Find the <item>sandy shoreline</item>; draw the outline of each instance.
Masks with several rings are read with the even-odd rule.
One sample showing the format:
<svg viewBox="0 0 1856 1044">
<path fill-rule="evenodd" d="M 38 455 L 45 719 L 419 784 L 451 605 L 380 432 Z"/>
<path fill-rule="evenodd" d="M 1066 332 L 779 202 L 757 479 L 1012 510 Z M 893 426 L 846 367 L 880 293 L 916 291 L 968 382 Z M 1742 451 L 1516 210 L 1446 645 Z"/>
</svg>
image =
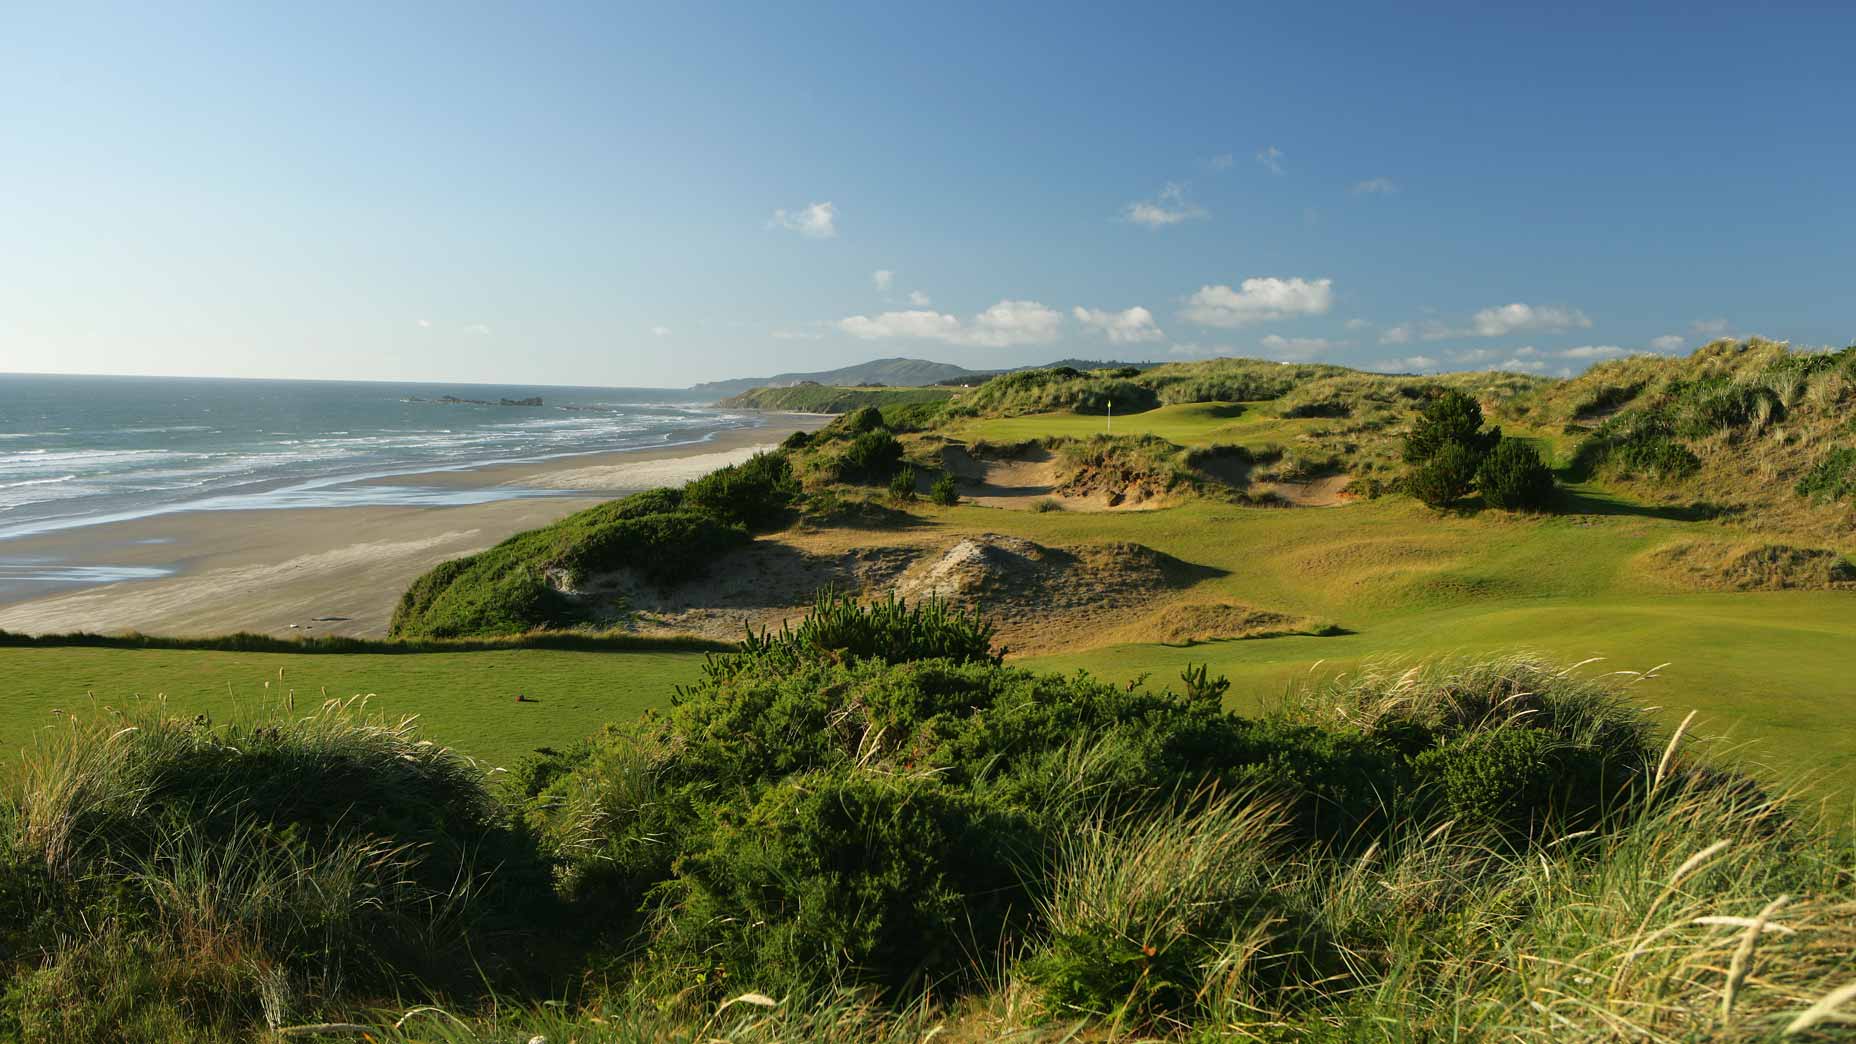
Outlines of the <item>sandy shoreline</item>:
<svg viewBox="0 0 1856 1044">
<path fill-rule="evenodd" d="M 26 633 L 135 631 L 178 635 L 250 631 L 286 635 L 383 636 L 398 597 L 411 580 L 440 561 L 478 550 L 626 491 L 681 483 L 775 444 L 791 431 L 820 428 L 829 418 L 768 413 L 760 427 L 722 432 L 705 442 L 625 452 L 593 454 L 369 480 L 374 484 L 460 490 L 534 491 L 532 495 L 459 506 L 379 506 L 183 512 L 0 541 L 0 554 L 87 566 L 121 566 L 172 569 L 170 577 L 103 584 L 0 605 L 0 629 Z"/>
</svg>

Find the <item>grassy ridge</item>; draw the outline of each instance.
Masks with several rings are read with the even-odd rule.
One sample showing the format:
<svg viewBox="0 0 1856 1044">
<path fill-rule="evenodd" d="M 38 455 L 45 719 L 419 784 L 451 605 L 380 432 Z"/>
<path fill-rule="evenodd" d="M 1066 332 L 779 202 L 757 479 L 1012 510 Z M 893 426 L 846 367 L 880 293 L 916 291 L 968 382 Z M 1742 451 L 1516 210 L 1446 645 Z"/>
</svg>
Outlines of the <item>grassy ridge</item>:
<svg viewBox="0 0 1856 1044">
<path fill-rule="evenodd" d="M 762 387 L 722 400 L 718 405 L 726 408 L 807 413 L 846 413 L 866 406 L 880 408 L 948 402 L 955 392 L 952 388 L 898 388 L 838 387 L 819 385 L 796 385 L 785 387 Z"/>
</svg>

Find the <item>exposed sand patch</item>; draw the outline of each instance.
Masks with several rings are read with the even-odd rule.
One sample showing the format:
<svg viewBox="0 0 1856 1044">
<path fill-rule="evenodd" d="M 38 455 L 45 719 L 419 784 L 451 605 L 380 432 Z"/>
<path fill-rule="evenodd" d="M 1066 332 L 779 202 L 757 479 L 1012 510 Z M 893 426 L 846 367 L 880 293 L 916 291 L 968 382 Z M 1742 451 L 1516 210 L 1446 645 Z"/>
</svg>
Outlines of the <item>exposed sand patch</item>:
<svg viewBox="0 0 1856 1044">
<path fill-rule="evenodd" d="M 1065 510 L 1080 511 L 1152 510 L 1170 505 L 1172 498 L 1163 490 L 1141 481 L 1125 481 L 1114 476 L 1069 470 L 1053 454 L 1041 447 L 1020 447 L 999 456 L 974 456 L 966 446 L 950 445 L 941 449 L 941 466 L 956 477 L 962 497 L 973 504 L 1016 510 L 1035 510 L 1043 501 L 1052 501 Z"/>
<path fill-rule="evenodd" d="M 1340 506 L 1356 498 L 1346 492 L 1351 476 L 1340 474 L 1319 477 L 1302 483 L 1286 482 L 1258 483 L 1252 492 L 1274 494 L 1293 506 L 1304 507 L 1329 507 Z"/>
<path fill-rule="evenodd" d="M 614 602 L 613 621 L 644 633 L 690 633 L 730 640 L 740 637 L 745 627 L 766 628 L 801 619 L 818 589 L 828 586 L 863 597 L 900 596 L 913 602 L 932 597 L 984 610 L 999 628 L 1000 640 L 1018 652 L 1036 652 L 1100 644 L 1109 630 L 1138 618 L 1172 593 L 1219 574 L 1218 570 L 1192 565 L 1134 543 L 1050 547 L 1013 537 L 982 533 L 948 542 L 945 534 L 903 532 L 887 544 L 850 546 L 797 533 L 757 540 L 753 546 L 720 559 L 705 579 L 666 592 L 651 590 L 622 574 L 607 578 L 589 594 Z"/>
<path fill-rule="evenodd" d="M 677 486 L 724 467 L 744 462 L 758 453 L 776 449 L 777 442 L 736 447 L 728 450 L 655 460 L 627 461 L 553 471 L 509 481 L 503 485 L 518 485 L 530 488 L 601 491 L 638 490 L 667 486 Z"/>
</svg>

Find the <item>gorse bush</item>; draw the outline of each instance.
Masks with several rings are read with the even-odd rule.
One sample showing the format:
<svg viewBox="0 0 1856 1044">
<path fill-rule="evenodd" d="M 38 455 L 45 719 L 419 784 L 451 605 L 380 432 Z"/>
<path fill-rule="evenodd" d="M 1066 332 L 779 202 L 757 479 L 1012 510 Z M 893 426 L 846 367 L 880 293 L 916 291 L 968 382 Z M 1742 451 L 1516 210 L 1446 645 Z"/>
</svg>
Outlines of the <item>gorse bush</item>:
<svg viewBox="0 0 1856 1044">
<path fill-rule="evenodd" d="M 901 501 L 912 501 L 916 498 L 917 472 L 913 465 L 905 464 L 897 469 L 890 482 L 889 490 L 892 497 Z"/>
<path fill-rule="evenodd" d="M 955 478 L 951 473 L 944 472 L 932 483 L 929 495 L 931 502 L 941 506 L 951 506 L 957 503 L 960 498 Z"/>
<path fill-rule="evenodd" d="M 682 503 L 687 510 L 706 515 L 721 523 L 757 530 L 771 527 L 779 521 L 798 496 L 799 490 L 789 459 L 781 453 L 757 453 L 747 461 L 719 469 L 688 483 L 682 491 Z"/>
<path fill-rule="evenodd" d="M 1542 508 L 1550 501 L 1554 487 L 1553 475 L 1531 443 L 1520 439 L 1503 437 L 1484 459 L 1476 474 L 1476 485 L 1486 504 L 1509 510 Z"/>
<path fill-rule="evenodd" d="M 837 456 L 837 474 L 840 479 L 873 483 L 888 483 L 903 458 L 903 448 L 893 434 L 885 428 L 863 432 L 855 436 Z"/>
</svg>

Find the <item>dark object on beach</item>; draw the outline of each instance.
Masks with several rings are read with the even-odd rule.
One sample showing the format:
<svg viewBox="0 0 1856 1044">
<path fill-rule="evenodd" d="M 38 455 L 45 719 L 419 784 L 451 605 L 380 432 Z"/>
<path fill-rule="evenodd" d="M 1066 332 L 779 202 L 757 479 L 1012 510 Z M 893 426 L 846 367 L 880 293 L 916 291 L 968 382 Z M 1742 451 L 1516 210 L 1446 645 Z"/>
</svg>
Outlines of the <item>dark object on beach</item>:
<svg viewBox="0 0 1856 1044">
<path fill-rule="evenodd" d="M 538 700 L 521 693 L 518 693 L 515 698 L 517 703 L 531 703 L 540 702 Z"/>
</svg>

